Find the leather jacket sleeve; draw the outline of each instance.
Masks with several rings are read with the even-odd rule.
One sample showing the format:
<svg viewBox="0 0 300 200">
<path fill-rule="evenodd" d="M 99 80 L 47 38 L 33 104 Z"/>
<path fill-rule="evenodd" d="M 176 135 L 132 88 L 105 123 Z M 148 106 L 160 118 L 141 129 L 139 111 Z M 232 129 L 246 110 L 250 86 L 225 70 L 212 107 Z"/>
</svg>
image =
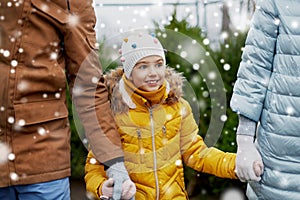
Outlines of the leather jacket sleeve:
<svg viewBox="0 0 300 200">
<path fill-rule="evenodd" d="M 67 71 L 70 89 L 76 110 L 85 130 L 85 134 L 94 153 L 97 159 L 103 163 L 123 157 L 123 152 L 121 148 L 120 138 L 116 128 L 114 119 L 110 107 L 107 91 L 102 74 L 102 71 L 99 59 L 95 33 L 94 28 L 96 20 L 93 7 L 91 6 L 93 1 L 70 1 L 69 6 L 70 12 L 68 22 L 64 31 L 64 46 L 67 59 Z"/>
</svg>

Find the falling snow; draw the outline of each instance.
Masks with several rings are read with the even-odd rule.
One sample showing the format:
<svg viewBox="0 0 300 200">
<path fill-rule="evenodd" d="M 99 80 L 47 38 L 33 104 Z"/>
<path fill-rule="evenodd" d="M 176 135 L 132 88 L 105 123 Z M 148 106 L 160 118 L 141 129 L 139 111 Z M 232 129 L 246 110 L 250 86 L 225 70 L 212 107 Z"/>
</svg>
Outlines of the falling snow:
<svg viewBox="0 0 300 200">
<path fill-rule="evenodd" d="M 220 200 L 245 200 L 244 194 L 243 191 L 240 190 L 235 188 L 230 188 L 232 189 L 227 189 L 226 191 L 222 193 Z"/>
<path fill-rule="evenodd" d="M 59 99 L 61 96 L 61 94 L 59 93 L 55 93 L 55 98 Z"/>
<path fill-rule="evenodd" d="M 225 115 L 221 115 L 220 120 L 224 122 L 227 121 L 227 116 Z"/>
<path fill-rule="evenodd" d="M 199 70 L 200 69 L 200 65 L 198 63 L 194 63 L 196 64 L 193 64 L 193 70 Z"/>
<path fill-rule="evenodd" d="M 11 64 L 12 67 L 16 67 L 18 64 L 19 63 L 15 60 L 13 60 L 12 59 Z"/>
<path fill-rule="evenodd" d="M 42 128 L 44 127 L 39 127 L 37 131 L 38 131 L 38 134 L 43 135 L 45 135 L 47 133 L 46 129 Z"/>
<path fill-rule="evenodd" d="M 4 57 L 9 57 L 10 56 L 10 52 L 7 50 L 5 50 L 2 52 Z"/>
<path fill-rule="evenodd" d="M 91 158 L 89 162 L 91 163 L 89 164 L 96 164 L 97 162 L 98 161 L 94 158 Z"/>
<path fill-rule="evenodd" d="M 209 92 L 207 91 L 203 91 L 202 94 L 203 97 L 205 98 L 209 97 Z"/>
<path fill-rule="evenodd" d="M 0 143 L 0 156 L 1 154 L 0 159 L 0 164 L 3 164 L 7 162 L 9 158 L 8 157 L 11 152 L 9 147 L 5 144 L 1 142 Z"/>
<path fill-rule="evenodd" d="M 21 81 L 17 86 L 17 88 L 19 91 L 23 91 L 27 90 L 29 86 L 28 84 L 29 83 L 25 81 Z"/>
<path fill-rule="evenodd" d="M 182 160 L 178 159 L 180 160 L 176 160 L 175 163 L 175 165 L 179 167 L 182 166 Z"/>
<path fill-rule="evenodd" d="M 50 55 L 50 60 L 56 60 L 58 57 L 58 53 L 54 52 L 53 51 Z"/>
<path fill-rule="evenodd" d="M 229 71 L 231 67 L 229 64 L 225 64 L 224 63 L 223 68 L 225 71 Z"/>
<path fill-rule="evenodd" d="M 0 142 L 0 164 L 9 161 L 7 160 L 13 161 L 15 158 L 15 154 L 11 153 L 11 152 L 8 146 Z M 243 199 L 242 194 L 238 191 L 233 189 L 231 190 L 227 190 L 222 196 L 222 200 L 236 200 Z M 136 23 L 141 18 L 148 18 L 150 13 L 150 9 L 146 7 L 146 8 L 140 10 L 134 9 L 133 12 L 136 17 L 132 18 L 132 23 Z M 79 17 L 76 15 L 69 15 L 69 26 L 76 26 L 79 22 Z M 28 85 L 24 81 L 17 86 L 18 90 L 23 91 L 27 89 Z M 11 180 L 16 181 L 19 179 L 19 175 L 13 171 L 10 175 Z M 208 75 L 209 80 L 213 80 L 217 78 L 216 72 L 211 71 Z M 47 129 L 40 127 L 37 131 L 40 135 L 44 135 L 48 133 Z M 0 52 L 5 57 L 10 57 L 10 51 L 1 49 Z M 58 56 L 57 52 L 53 52 L 49 54 L 51 60 L 56 60 Z M 24 126 L 26 123 L 25 119 L 20 119 L 17 123 L 18 126 Z M 76 87 L 73 91 L 74 94 L 81 94 L 82 88 Z M 11 67 L 18 67 L 18 61 L 16 60 L 11 60 Z M 185 51 L 181 51 L 180 56 L 185 59 L 189 54 Z M 197 63 L 193 64 L 193 70 L 199 70 L 201 66 Z M 14 117 L 8 117 L 7 121 L 11 124 L 15 123 Z M 224 64 L 223 67 L 227 72 L 231 68 L 229 64 Z M 210 41 L 207 37 L 203 41 L 203 45 L 209 45 Z M 101 22 L 100 25 L 100 29 L 106 28 L 108 24 Z M 205 97 L 209 97 L 209 91 L 203 91 L 202 96 Z M 221 115 L 220 119 L 225 122 L 227 119 L 227 115 Z M 175 165 L 179 166 L 183 165 L 181 160 L 176 160 Z M 162 21 L 163 24 L 167 24 L 173 17 L 169 16 L 166 21 Z M 123 24 L 123 20 L 119 19 L 114 22 L 118 25 Z M 92 77 L 92 83 L 96 83 L 100 80 L 96 77 Z M 46 13 L 49 9 L 47 5 L 43 5 L 42 8 Z M 225 31 L 221 37 L 225 39 L 229 36 Z M 95 164 L 97 161 L 93 158 L 89 160 L 91 164 Z M 293 22 L 292 27 L 298 28 L 298 22 Z M 61 98 L 61 93 L 56 93 L 54 98 Z M 294 110 L 287 108 L 287 113 L 292 114 Z M 182 115 L 186 115 L 186 111 L 184 107 L 181 111 Z M 213 17 L 219 17 L 219 13 L 213 12 Z M 192 15 L 188 15 L 190 20 L 194 20 L 196 18 Z M 124 7 L 120 7 L 119 10 L 121 12 L 128 8 Z M 44 98 L 48 98 L 48 94 L 45 93 L 41 96 Z M 7 5 L 9 7 L 13 6 L 12 2 L 8 2 Z M 168 120 L 172 118 L 172 115 L 166 115 Z M 191 12 L 190 8 L 186 8 L 186 13 Z M 55 117 L 61 114 L 58 112 L 54 112 Z M 18 53 L 23 53 L 24 51 L 21 47 Z M 199 63 L 204 64 L 205 60 L 201 59 Z M 4 111 L 5 107 L 0 107 L 0 111 Z M 178 49 L 182 49 L 182 45 L 178 45 Z M 210 56 L 210 52 L 206 52 L 205 55 Z M 15 69 L 11 69 L 11 73 L 15 73 Z M 83 139 L 83 142 L 87 144 L 87 139 Z M 162 6 L 162 3 L 158 3 L 157 6 Z M 217 27 L 220 25 L 216 22 L 215 25 Z M 175 68 L 180 68 L 179 63 Z M 28 102 L 24 97 L 23 102 Z M 4 16 L 1 16 L 1 20 L 4 20 Z M 197 44 L 195 40 L 193 40 L 193 44 Z M 144 149 L 141 149 L 141 153 L 144 153 Z M 275 23 L 280 23 L 275 20 L 274 24 Z M 222 60 L 221 63 L 223 63 L 226 61 Z M 207 193 L 203 189 L 203 193 Z M 200 81 L 200 79 L 193 81 Z M 238 33 L 235 33 L 237 37 Z M 163 37 L 167 37 L 164 34 Z M 11 40 L 15 40 L 13 37 Z M 122 28 L 120 28 L 121 33 Z"/>
<path fill-rule="evenodd" d="M 97 77 L 93 77 L 91 81 L 93 82 L 91 83 L 97 84 L 99 80 L 99 78 Z"/>
<path fill-rule="evenodd" d="M 209 45 L 210 43 L 209 39 L 207 38 L 206 37 L 203 41 L 204 46 L 205 45 Z"/>
<path fill-rule="evenodd" d="M 20 119 L 18 122 L 19 127 L 20 126 L 24 126 L 26 123 L 24 119 Z"/>
<path fill-rule="evenodd" d="M 180 55 L 182 58 L 186 58 L 188 54 L 187 53 L 186 51 L 182 51 L 180 54 Z"/>
<path fill-rule="evenodd" d="M 8 117 L 8 121 L 7 119 L 8 123 L 13 124 L 15 121 L 14 117 L 13 118 L 12 116 Z"/>
<path fill-rule="evenodd" d="M 11 180 L 14 181 L 18 181 L 19 179 L 19 177 L 17 173 L 13 172 L 11 172 L 10 175 Z"/>
<path fill-rule="evenodd" d="M 286 112 L 288 115 L 292 115 L 294 112 L 294 108 L 292 107 L 288 107 L 286 108 Z"/>
<path fill-rule="evenodd" d="M 13 161 L 15 158 L 15 154 L 11 153 L 9 153 L 8 158 L 8 160 Z"/>
<path fill-rule="evenodd" d="M 19 53 L 23 53 L 24 52 L 23 48 L 19 48 L 18 51 Z"/>
<path fill-rule="evenodd" d="M 172 114 L 167 114 L 166 116 L 166 120 L 168 120 L 168 121 L 172 119 L 173 118 Z"/>
<path fill-rule="evenodd" d="M 79 17 L 77 15 L 71 14 L 73 15 L 69 15 L 69 25 L 75 27 L 73 26 L 77 26 L 79 22 Z"/>
<path fill-rule="evenodd" d="M 217 73 L 213 71 L 212 71 L 208 73 L 208 78 L 211 80 L 215 80 L 217 76 Z"/>
</svg>

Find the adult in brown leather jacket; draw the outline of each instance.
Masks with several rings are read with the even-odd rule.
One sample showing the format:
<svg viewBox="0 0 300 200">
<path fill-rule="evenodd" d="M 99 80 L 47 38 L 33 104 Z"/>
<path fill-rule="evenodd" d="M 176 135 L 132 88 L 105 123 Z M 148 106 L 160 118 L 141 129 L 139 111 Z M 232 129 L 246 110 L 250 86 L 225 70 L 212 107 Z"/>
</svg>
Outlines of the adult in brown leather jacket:
<svg viewBox="0 0 300 200">
<path fill-rule="evenodd" d="M 120 141 L 110 109 L 106 89 L 103 83 L 101 67 L 97 55 L 97 48 L 94 27 L 96 20 L 91 0 L 74 1 L 62 0 L 30 0 L 14 1 L 0 0 L 0 131 L 0 181 L 0 199 L 69 199 L 70 153 L 70 130 L 68 122 L 68 112 L 66 98 L 67 85 L 69 86 L 77 111 L 85 129 L 85 133 L 98 160 L 104 162 L 110 171 L 110 176 L 114 178 L 116 198 L 121 191 L 122 182 L 129 179 L 128 175 L 123 164 L 123 153 L 120 147 Z M 121 167 L 120 171 L 115 169 L 116 164 Z M 44 188 L 38 188 L 41 184 Z M 54 192 L 57 196 L 52 195 Z"/>
</svg>

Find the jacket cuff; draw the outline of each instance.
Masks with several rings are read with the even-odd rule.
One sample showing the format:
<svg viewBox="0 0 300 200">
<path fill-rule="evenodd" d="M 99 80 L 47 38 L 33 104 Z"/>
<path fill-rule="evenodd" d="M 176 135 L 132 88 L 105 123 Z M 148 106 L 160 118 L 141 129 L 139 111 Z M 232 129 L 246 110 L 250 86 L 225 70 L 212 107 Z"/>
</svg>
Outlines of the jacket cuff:
<svg viewBox="0 0 300 200">
<path fill-rule="evenodd" d="M 119 162 L 124 162 L 124 157 L 117 157 L 119 158 L 115 158 L 104 163 L 103 163 L 105 171 L 114 164 L 118 163 Z"/>
<path fill-rule="evenodd" d="M 230 102 L 230 106 L 233 112 L 235 112 L 238 114 L 240 114 L 256 122 L 259 121 L 261 114 L 263 105 L 255 100 L 256 99 L 251 99 L 248 97 L 247 97 L 237 94 L 234 93 Z"/>
<path fill-rule="evenodd" d="M 238 115 L 239 119 L 239 123 L 237 131 L 237 133 L 235 134 L 240 135 L 248 135 L 253 137 L 255 136 L 256 128 L 257 123 L 254 121 L 242 115 Z"/>
</svg>

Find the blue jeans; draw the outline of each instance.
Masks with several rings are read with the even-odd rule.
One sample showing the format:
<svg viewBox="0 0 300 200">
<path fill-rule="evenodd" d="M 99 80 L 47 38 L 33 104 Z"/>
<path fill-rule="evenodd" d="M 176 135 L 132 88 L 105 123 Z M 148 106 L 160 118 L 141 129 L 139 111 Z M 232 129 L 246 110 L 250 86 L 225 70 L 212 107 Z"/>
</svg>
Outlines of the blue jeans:
<svg viewBox="0 0 300 200">
<path fill-rule="evenodd" d="M 10 186 L 8 187 L 0 188 L 0 199 L 3 200 L 70 200 L 70 191 L 69 178 L 64 178 L 62 179 L 46 182 L 34 184 L 24 185 Z"/>
</svg>

